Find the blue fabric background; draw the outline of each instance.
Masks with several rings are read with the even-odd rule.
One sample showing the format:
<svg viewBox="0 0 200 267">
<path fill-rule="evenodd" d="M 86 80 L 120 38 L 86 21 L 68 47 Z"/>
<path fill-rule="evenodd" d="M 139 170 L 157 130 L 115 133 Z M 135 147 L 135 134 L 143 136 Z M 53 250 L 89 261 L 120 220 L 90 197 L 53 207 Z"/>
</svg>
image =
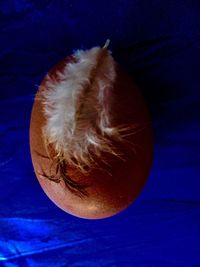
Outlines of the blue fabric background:
<svg viewBox="0 0 200 267">
<path fill-rule="evenodd" d="M 7 267 L 25 266 L 54 267 L 67 266 L 74 267 L 89 266 L 118 267 L 200 267 L 200 108 L 200 2 L 193 0 L 151 0 L 129 0 L 101 1 L 83 0 L 60 1 L 0 0 L 0 7 L 0 126 L 0 266 Z M 108 219 L 94 221 L 79 219 L 62 212 L 46 197 L 35 178 L 29 152 L 29 127 L 31 110 L 35 93 L 43 77 L 52 66 L 77 48 L 89 48 L 95 45 L 103 45 L 107 37 L 111 39 L 111 49 L 115 58 L 132 76 L 140 87 L 151 113 L 153 122 L 155 143 L 154 160 L 149 180 L 139 198 L 126 210 L 118 215 Z"/>
</svg>

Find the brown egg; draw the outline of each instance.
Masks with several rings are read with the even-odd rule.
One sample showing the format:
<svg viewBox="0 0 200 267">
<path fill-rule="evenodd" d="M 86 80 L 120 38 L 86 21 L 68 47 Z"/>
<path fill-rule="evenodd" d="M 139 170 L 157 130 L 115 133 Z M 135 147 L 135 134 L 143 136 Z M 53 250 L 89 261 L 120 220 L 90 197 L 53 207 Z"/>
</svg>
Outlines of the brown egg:
<svg viewBox="0 0 200 267">
<path fill-rule="evenodd" d="M 104 218 L 114 215 L 128 207 L 136 198 L 143 188 L 148 176 L 152 160 L 152 132 L 151 123 L 145 103 L 137 87 L 124 70 L 114 62 L 115 74 L 111 79 L 109 78 L 112 58 L 106 47 L 96 49 L 93 53 L 96 57 L 91 57 L 91 62 L 95 59 L 96 64 L 90 66 L 83 60 L 79 61 L 82 55 L 68 57 L 54 67 L 43 80 L 36 95 L 32 111 L 30 127 L 30 144 L 32 160 L 36 176 L 42 188 L 49 198 L 59 207 L 66 212 L 81 218 L 96 219 Z M 49 131 L 52 135 L 51 141 L 47 142 L 44 132 L 44 128 L 51 116 L 45 109 L 46 94 L 54 89 L 59 90 L 63 80 L 63 87 L 70 84 L 69 79 L 73 84 L 72 94 L 66 100 L 61 108 L 56 111 L 53 105 L 47 106 L 54 116 L 56 128 Z M 74 66 L 79 68 L 80 75 L 83 67 L 86 74 L 87 82 L 83 79 L 81 83 L 73 83 L 73 79 L 79 79 L 79 73 L 71 73 Z M 104 105 L 110 117 L 105 128 L 105 134 L 100 126 Z M 63 91 L 64 96 L 53 101 L 58 101 L 58 107 L 65 101 L 67 86 Z M 100 90 L 104 90 L 104 95 L 100 105 Z M 75 112 L 73 116 L 68 118 L 68 109 Z M 88 137 L 91 132 L 96 134 L 99 139 L 95 139 L 95 135 Z M 63 135 L 62 143 L 59 133 L 60 128 Z M 77 84 L 79 85 L 79 91 L 75 94 Z M 68 129 L 70 136 L 64 133 Z M 61 121 L 55 121 L 58 116 Z M 67 121 L 71 123 L 68 128 Z M 110 145 L 112 152 L 108 150 Z M 104 85 L 99 88 L 103 81 Z M 51 125 L 49 120 L 49 126 L 51 130 Z M 53 131 L 58 128 L 58 132 Z M 83 65 L 74 65 L 79 63 Z M 62 144 L 64 148 L 62 153 Z"/>
</svg>

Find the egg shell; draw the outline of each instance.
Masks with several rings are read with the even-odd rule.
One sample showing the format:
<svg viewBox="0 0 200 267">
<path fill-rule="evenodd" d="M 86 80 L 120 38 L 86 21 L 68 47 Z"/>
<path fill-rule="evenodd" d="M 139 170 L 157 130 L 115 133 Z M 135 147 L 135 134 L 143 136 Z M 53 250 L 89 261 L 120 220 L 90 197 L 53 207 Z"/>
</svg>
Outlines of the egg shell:
<svg viewBox="0 0 200 267">
<path fill-rule="evenodd" d="M 88 185 L 87 190 L 89 196 L 80 197 L 69 190 L 65 185 L 63 181 L 56 183 L 44 178 L 41 174 L 42 169 L 47 173 L 55 171 L 55 166 L 52 167 L 45 147 L 42 132 L 42 128 L 45 123 L 45 117 L 43 112 L 42 99 L 42 93 L 46 89 L 46 76 L 43 80 L 35 97 L 31 116 L 30 129 L 30 148 L 33 165 L 36 176 L 42 188 L 48 197 L 60 208 L 66 212 L 81 218 L 94 219 L 99 219 L 113 216 L 128 207 L 137 197 L 143 188 L 148 177 L 152 161 L 153 150 L 152 131 L 150 118 L 143 98 L 140 93 L 138 88 L 129 76 L 120 66 L 116 64 L 116 79 L 114 86 L 113 98 L 116 103 L 113 108 L 114 120 L 116 124 L 137 125 L 132 134 L 126 137 L 126 145 L 122 145 L 116 144 L 123 153 L 123 159 L 108 155 L 103 155 L 104 159 L 107 158 L 111 165 L 104 166 L 105 170 L 94 169 L 87 175 L 69 166 L 68 173 L 73 180 Z M 73 57 L 68 57 L 52 68 L 48 74 L 53 78 L 58 79 L 56 72 L 62 70 L 66 64 L 70 63 Z"/>
</svg>

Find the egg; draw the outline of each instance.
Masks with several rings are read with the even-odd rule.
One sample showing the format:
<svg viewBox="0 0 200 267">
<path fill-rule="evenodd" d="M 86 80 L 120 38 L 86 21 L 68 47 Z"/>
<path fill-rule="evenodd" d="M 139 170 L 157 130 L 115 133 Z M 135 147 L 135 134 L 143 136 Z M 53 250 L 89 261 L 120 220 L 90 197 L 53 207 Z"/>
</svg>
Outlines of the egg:
<svg viewBox="0 0 200 267">
<path fill-rule="evenodd" d="M 30 150 L 35 174 L 42 188 L 48 197 L 62 210 L 77 217 L 88 219 L 100 219 L 112 216 L 120 212 L 126 208 L 135 200 L 142 190 L 148 178 L 152 161 L 152 152 L 153 148 L 151 120 L 143 98 L 138 88 L 130 76 L 116 63 L 107 47 L 108 43 L 103 47 L 95 47 L 85 51 L 79 50 L 64 59 L 51 69 L 44 78 L 36 94 L 32 110 L 30 126 Z"/>
</svg>

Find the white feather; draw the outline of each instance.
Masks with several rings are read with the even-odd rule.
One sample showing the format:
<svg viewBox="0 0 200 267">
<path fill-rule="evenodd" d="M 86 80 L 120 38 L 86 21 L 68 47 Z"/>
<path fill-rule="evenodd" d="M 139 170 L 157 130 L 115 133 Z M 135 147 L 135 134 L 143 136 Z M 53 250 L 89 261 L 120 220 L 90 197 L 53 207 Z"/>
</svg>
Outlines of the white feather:
<svg viewBox="0 0 200 267">
<path fill-rule="evenodd" d="M 43 128 L 43 134 L 46 143 L 53 145 L 58 157 L 65 159 L 67 163 L 77 167 L 83 171 L 86 166 L 90 168 L 94 165 L 94 155 L 100 157 L 103 151 L 116 155 L 116 152 L 109 140 L 111 138 L 120 139 L 120 133 L 117 128 L 111 126 L 111 118 L 112 116 L 109 103 L 109 97 L 112 96 L 112 90 L 116 75 L 115 70 L 115 63 L 110 53 L 104 46 L 103 48 L 97 47 L 85 51 L 79 50 L 73 55 L 75 62 L 66 64 L 62 71 L 56 73 L 58 78 L 54 81 L 49 75 L 45 84 L 46 89 L 43 93 L 43 108 L 46 119 L 46 123 Z"/>
</svg>

